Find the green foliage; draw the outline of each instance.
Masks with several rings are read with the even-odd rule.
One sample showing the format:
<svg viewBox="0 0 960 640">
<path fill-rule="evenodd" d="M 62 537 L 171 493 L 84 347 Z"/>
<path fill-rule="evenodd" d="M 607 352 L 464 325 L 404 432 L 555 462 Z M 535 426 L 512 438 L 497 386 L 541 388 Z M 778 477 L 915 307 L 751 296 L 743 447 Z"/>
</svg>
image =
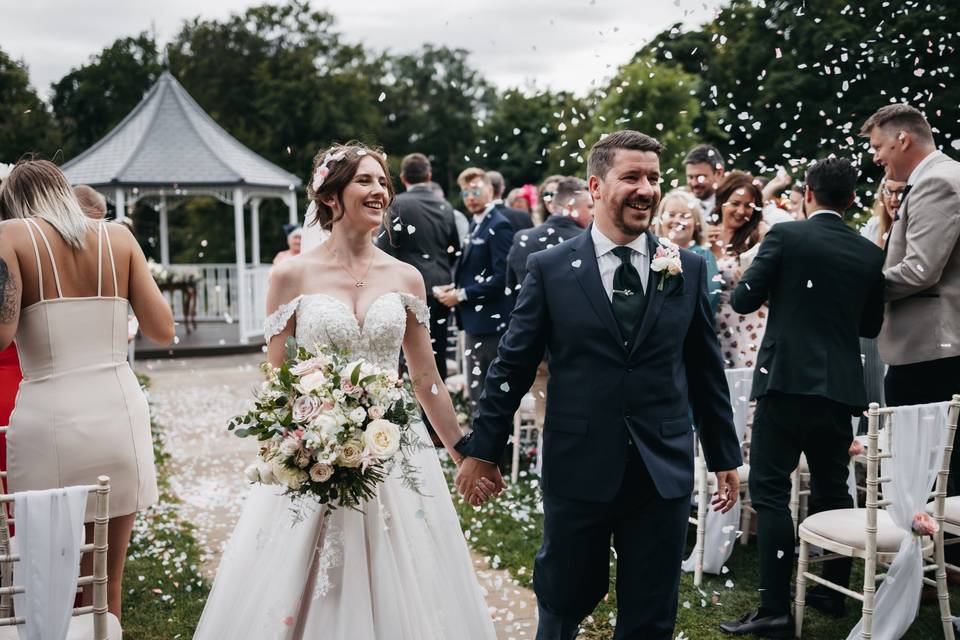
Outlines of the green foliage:
<svg viewBox="0 0 960 640">
<path fill-rule="evenodd" d="M 160 55 L 156 42 L 145 31 L 137 36 L 118 39 L 84 65 L 72 70 L 52 87 L 53 91 L 51 102 L 54 114 L 63 130 L 65 159 L 69 159 L 88 148 L 109 132 L 138 104 L 145 93 L 154 83 L 162 71 Z"/>
<path fill-rule="evenodd" d="M 29 84 L 28 71 L 23 63 L 12 59 L 0 48 L 0 162 L 12 163 L 28 152 L 37 152 L 43 157 L 52 158 L 59 147 L 59 131 L 55 128 L 48 108 Z"/>
<path fill-rule="evenodd" d="M 657 63 L 650 59 L 641 58 L 621 67 L 605 91 L 601 92 L 588 145 L 596 142 L 602 134 L 625 128 L 635 129 L 652 135 L 665 145 L 660 163 L 666 179 L 670 181 L 671 169 L 682 177 L 682 160 L 688 148 L 699 142 L 693 131 L 693 123 L 701 111 L 697 97 L 698 79 L 672 63 Z"/>
</svg>

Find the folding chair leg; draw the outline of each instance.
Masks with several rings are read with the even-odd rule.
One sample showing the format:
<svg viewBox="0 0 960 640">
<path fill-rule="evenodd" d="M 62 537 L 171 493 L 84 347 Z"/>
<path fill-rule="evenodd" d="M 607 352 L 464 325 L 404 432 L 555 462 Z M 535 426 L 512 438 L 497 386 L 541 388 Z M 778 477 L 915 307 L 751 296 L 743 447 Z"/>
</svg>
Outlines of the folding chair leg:
<svg viewBox="0 0 960 640">
<path fill-rule="evenodd" d="M 800 487 L 800 477 L 799 468 L 791 472 L 791 490 L 789 507 L 793 524 L 794 535 L 796 535 L 798 528 L 799 507 L 800 501 L 799 495 Z"/>
<path fill-rule="evenodd" d="M 795 600 L 795 638 L 801 638 L 803 620 L 805 605 L 806 579 L 805 574 L 808 568 L 809 550 L 809 544 L 801 538 L 799 552 Z"/>
</svg>

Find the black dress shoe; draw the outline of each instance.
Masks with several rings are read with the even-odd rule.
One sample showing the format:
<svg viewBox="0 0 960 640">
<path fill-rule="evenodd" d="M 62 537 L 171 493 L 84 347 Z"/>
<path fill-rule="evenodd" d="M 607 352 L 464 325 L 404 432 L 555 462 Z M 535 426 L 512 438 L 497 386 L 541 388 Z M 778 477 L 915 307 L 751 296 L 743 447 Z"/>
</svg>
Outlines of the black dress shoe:
<svg viewBox="0 0 960 640">
<path fill-rule="evenodd" d="M 846 610 L 845 597 L 839 593 L 826 588 L 818 587 L 808 588 L 805 594 L 805 605 L 813 608 L 822 614 L 832 618 L 843 618 L 846 614 Z M 791 584 L 791 601 L 795 601 L 795 587 Z"/>
<path fill-rule="evenodd" d="M 723 622 L 719 626 L 721 631 L 734 635 L 746 635 L 750 634 L 766 638 L 793 638 L 795 626 L 793 616 L 788 613 L 777 615 L 760 617 L 759 608 L 749 612 L 737 620 Z"/>
</svg>

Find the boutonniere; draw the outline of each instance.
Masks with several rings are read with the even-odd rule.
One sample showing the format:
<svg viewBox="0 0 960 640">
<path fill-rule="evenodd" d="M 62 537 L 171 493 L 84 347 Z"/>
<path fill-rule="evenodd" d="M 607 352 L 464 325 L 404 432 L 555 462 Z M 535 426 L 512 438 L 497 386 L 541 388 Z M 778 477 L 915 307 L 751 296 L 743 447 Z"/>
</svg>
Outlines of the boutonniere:
<svg viewBox="0 0 960 640">
<path fill-rule="evenodd" d="M 659 238 L 659 244 L 654 257 L 651 263 L 651 270 L 655 272 L 664 272 L 660 280 L 657 290 L 662 291 L 666 279 L 682 274 L 682 266 L 679 247 L 674 243 L 667 239 L 663 238 Z"/>
</svg>

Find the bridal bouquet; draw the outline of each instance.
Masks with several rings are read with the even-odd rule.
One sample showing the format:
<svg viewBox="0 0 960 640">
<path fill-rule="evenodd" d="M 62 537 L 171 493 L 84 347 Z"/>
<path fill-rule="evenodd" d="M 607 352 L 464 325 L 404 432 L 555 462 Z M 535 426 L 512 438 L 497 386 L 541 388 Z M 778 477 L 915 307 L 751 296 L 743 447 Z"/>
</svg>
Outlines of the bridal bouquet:
<svg viewBox="0 0 960 640">
<path fill-rule="evenodd" d="M 257 461 L 246 469 L 246 477 L 252 482 L 282 485 L 293 499 L 308 498 L 332 508 L 343 507 L 357 508 L 362 502 L 374 496 L 378 486 L 397 464 L 404 484 L 415 491 L 419 490 L 415 467 L 408 459 L 409 452 L 423 446 L 410 425 L 421 415 L 410 389 L 396 373 L 323 346 L 316 346 L 314 353 L 298 346 L 291 337 L 287 344 L 287 361 L 277 368 L 264 364 L 267 379 L 256 394 L 254 409 L 232 419 L 227 428 L 240 437 L 256 437 L 261 443 Z"/>
</svg>

